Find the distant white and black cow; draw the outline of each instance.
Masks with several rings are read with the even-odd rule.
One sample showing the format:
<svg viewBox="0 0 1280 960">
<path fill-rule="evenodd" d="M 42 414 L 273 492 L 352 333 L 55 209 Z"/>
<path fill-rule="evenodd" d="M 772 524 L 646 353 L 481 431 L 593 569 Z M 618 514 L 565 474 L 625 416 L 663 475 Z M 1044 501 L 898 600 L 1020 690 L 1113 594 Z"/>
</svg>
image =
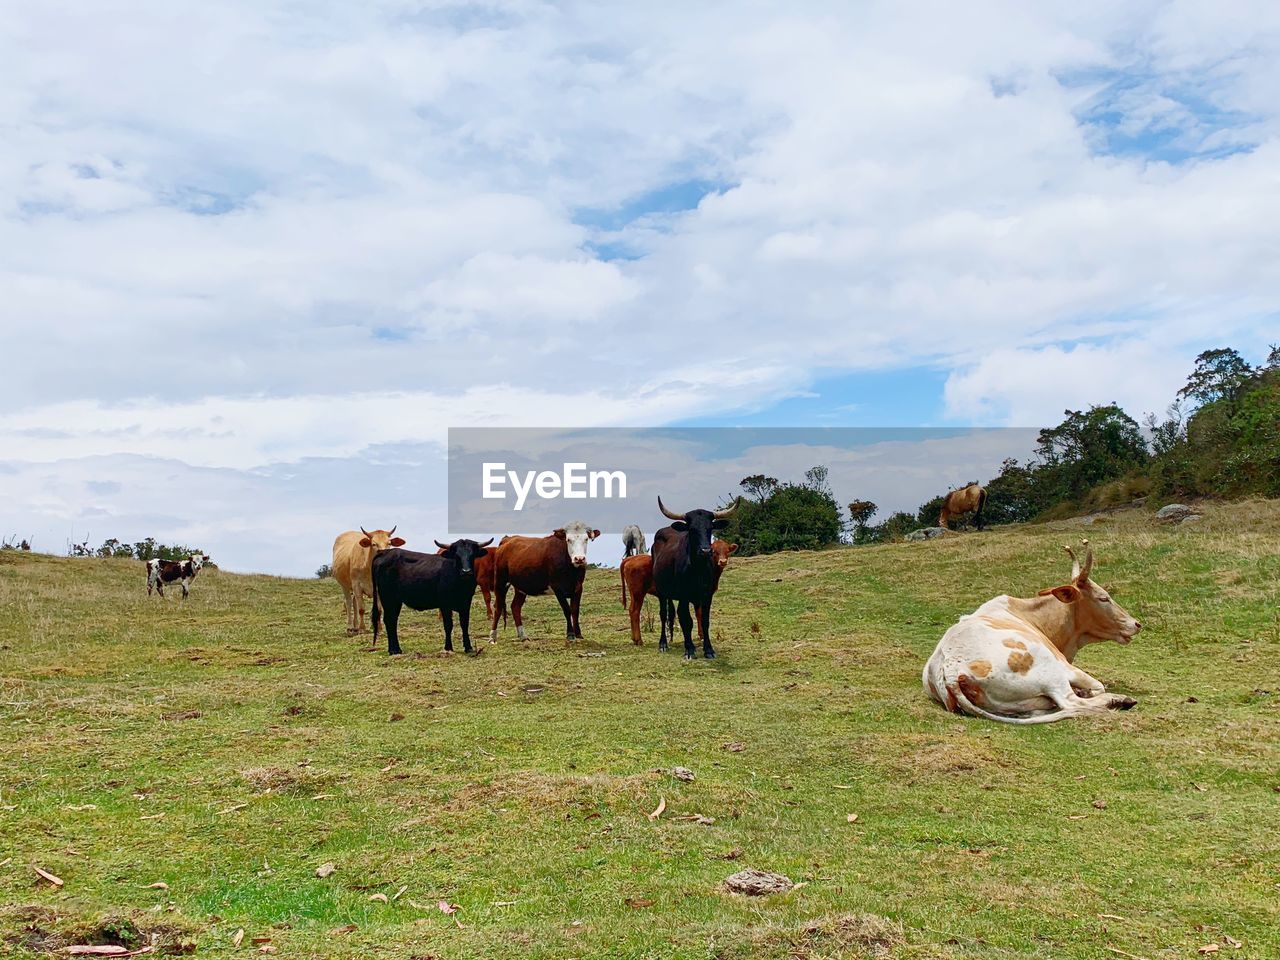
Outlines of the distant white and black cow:
<svg viewBox="0 0 1280 960">
<path fill-rule="evenodd" d="M 188 559 L 181 561 L 170 561 L 157 558 L 147 561 L 148 579 L 147 584 L 148 596 L 154 590 L 163 597 L 164 584 L 180 581 L 183 599 L 187 599 L 189 592 L 188 586 L 209 559 L 206 555 L 192 554 Z"/>
<path fill-rule="evenodd" d="M 624 544 L 624 552 L 623 559 L 630 557 L 647 553 L 647 548 L 645 536 L 639 526 L 632 524 L 623 527 L 622 536 Z"/>
</svg>

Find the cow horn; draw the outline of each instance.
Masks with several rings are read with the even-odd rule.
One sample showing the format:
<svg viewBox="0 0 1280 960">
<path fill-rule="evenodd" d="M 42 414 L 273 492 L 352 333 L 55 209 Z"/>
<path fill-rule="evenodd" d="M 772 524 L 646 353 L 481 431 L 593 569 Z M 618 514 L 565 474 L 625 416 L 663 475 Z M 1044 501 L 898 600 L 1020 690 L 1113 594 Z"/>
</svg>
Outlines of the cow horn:
<svg viewBox="0 0 1280 960">
<path fill-rule="evenodd" d="M 740 504 L 741 498 L 737 497 L 731 506 L 721 510 L 714 511 L 713 515 L 715 519 L 725 519 L 732 516 Z"/>
<path fill-rule="evenodd" d="M 371 536 L 368 531 L 363 528 L 363 526 L 360 527 L 362 533 L 367 537 Z"/>
<path fill-rule="evenodd" d="M 672 512 L 665 507 L 661 500 L 660 495 L 658 498 L 658 506 L 663 515 L 670 519 L 678 521 L 682 521 L 685 519 L 685 515 Z"/>
<path fill-rule="evenodd" d="M 398 524 L 393 526 L 389 532 L 389 535 L 393 535 L 395 532 L 397 528 Z"/>
<path fill-rule="evenodd" d="M 487 547 L 493 543 L 494 538 L 490 536 L 490 538 L 482 543 L 477 544 L 479 547 L 483 548 Z"/>
<path fill-rule="evenodd" d="M 439 548 L 444 549 L 449 549 L 451 545 L 442 543 L 438 540 L 434 540 L 434 542 Z"/>
<path fill-rule="evenodd" d="M 1088 581 L 1093 563 L 1093 551 L 1087 539 L 1082 539 L 1081 544 L 1086 549 L 1086 554 L 1084 564 L 1077 578 L 1081 581 Z"/>
<path fill-rule="evenodd" d="M 1072 559 L 1073 564 L 1071 578 L 1074 580 L 1079 577 L 1080 571 L 1080 563 L 1075 553 L 1069 544 L 1064 546 L 1064 549 Z"/>
</svg>

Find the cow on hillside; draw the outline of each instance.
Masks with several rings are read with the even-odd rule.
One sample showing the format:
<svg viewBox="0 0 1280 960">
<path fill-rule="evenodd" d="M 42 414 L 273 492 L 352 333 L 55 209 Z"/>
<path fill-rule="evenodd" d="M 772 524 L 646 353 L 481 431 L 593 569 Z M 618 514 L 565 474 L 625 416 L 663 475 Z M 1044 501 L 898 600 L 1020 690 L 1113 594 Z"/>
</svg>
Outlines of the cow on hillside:
<svg viewBox="0 0 1280 960">
<path fill-rule="evenodd" d="M 396 526 L 389 531 L 380 529 L 369 533 L 362 526 L 359 532 L 347 531 L 337 537 L 333 545 L 331 569 L 333 577 L 339 584 L 343 592 L 348 634 L 364 633 L 365 615 L 364 598 L 372 594 L 372 560 L 377 553 L 389 549 L 403 546 L 406 540 L 394 536 Z"/>
<path fill-rule="evenodd" d="M 453 614 L 458 613 L 465 653 L 473 652 L 469 631 L 470 608 L 476 587 L 476 560 L 485 556 L 493 538 L 481 543 L 463 538 L 448 545 L 435 541 L 441 552 L 433 555 L 398 549 L 379 552 L 372 561 L 373 607 L 372 613 L 373 643 L 376 648 L 380 615 L 386 630 L 389 655 L 402 653 L 398 640 L 398 620 L 403 606 L 419 611 L 437 609 L 441 612 L 444 628 L 444 650 L 452 651 Z"/>
<path fill-rule="evenodd" d="M 494 567 L 496 548 L 484 551 L 477 555 L 474 561 L 474 572 L 476 584 L 482 595 L 486 608 L 486 615 L 487 619 L 492 617 L 492 594 L 494 583 Z M 449 547 L 441 546 L 436 554 L 443 555 L 448 551 Z M 487 543 L 493 543 L 491 538 Z"/>
<path fill-rule="evenodd" d="M 589 542 L 600 536 L 600 531 L 576 520 L 544 537 L 510 536 L 503 539 L 496 551 L 494 579 L 495 602 L 491 619 L 490 642 L 496 642 L 498 621 L 506 613 L 506 593 L 509 586 L 515 589 L 511 610 L 519 640 L 527 637 L 523 628 L 522 609 L 526 597 L 552 592 L 560 604 L 566 623 L 566 642 L 582 638 L 579 619 L 580 604 L 587 563 L 586 553 Z"/>
<path fill-rule="evenodd" d="M 1136 703 L 1132 698 L 1107 693 L 1102 683 L 1072 664 L 1081 647 L 1106 639 L 1128 645 L 1142 625 L 1115 602 L 1103 588 L 1090 579 L 1094 556 L 1086 541 L 1083 568 L 1070 547 L 1066 548 L 1074 563 L 1069 583 L 1041 591 L 1035 598 L 1025 599 L 1001 595 L 987 602 L 947 630 L 924 668 L 922 680 L 927 693 L 949 710 L 1012 724 L 1046 723 L 1077 716 L 1098 715 L 1112 709 L 1128 709 Z"/>
<path fill-rule="evenodd" d="M 176 581 L 180 582 L 183 600 L 189 596 L 189 585 L 210 558 L 201 554 L 193 554 L 184 561 L 170 561 L 157 558 L 146 561 L 148 575 L 147 584 L 148 595 L 152 594 L 153 588 L 162 598 L 164 585 Z"/>
<path fill-rule="evenodd" d="M 712 536 L 714 530 L 723 528 L 736 510 L 740 501 L 725 509 L 715 511 L 697 509 L 684 513 L 669 511 L 658 497 L 659 510 L 674 523 L 656 532 L 652 548 L 654 592 L 661 600 L 679 606 L 676 610 L 684 637 L 685 659 L 693 659 L 695 650 L 692 638 L 692 620 L 689 609 L 691 604 L 697 613 L 704 657 L 710 659 L 716 656 L 710 640 L 710 616 L 712 599 L 718 580 L 712 558 Z M 664 625 L 659 648 L 666 649 L 665 615 Z"/>
</svg>

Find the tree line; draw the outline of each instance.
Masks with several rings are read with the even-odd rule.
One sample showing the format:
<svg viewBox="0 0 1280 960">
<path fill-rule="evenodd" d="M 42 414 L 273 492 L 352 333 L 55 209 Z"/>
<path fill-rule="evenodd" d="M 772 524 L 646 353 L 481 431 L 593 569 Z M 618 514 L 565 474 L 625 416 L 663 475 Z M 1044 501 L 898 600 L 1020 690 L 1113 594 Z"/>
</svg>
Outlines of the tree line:
<svg viewBox="0 0 1280 960">
<path fill-rule="evenodd" d="M 998 474 L 986 481 L 985 522 L 995 524 L 1046 520 L 1131 503 L 1149 497 L 1164 500 L 1206 497 L 1280 497 L 1280 347 L 1272 346 L 1264 364 L 1252 366 L 1233 348 L 1205 350 L 1163 416 L 1147 414 L 1141 424 L 1115 403 L 1064 411 L 1065 420 L 1039 432 L 1034 453 L 1026 462 L 1006 458 Z M 816 466 L 806 472 L 804 482 L 788 483 L 759 473 L 742 479 L 743 503 L 721 535 L 736 542 L 744 555 L 896 540 L 919 528 L 936 525 L 945 493 L 925 502 L 915 512 L 898 511 L 873 524 L 879 506 L 869 500 L 854 499 L 844 513 L 829 485 L 827 467 Z"/>
<path fill-rule="evenodd" d="M 176 561 L 185 560 L 194 554 L 204 554 L 203 550 L 178 544 L 170 545 L 157 542 L 155 538 L 149 537 L 144 540 L 132 543 L 124 542 L 116 538 L 109 538 L 97 547 L 90 546 L 87 539 L 80 543 L 68 543 L 67 556 L 85 556 L 109 558 L 128 558 L 146 561 L 157 559 Z"/>
</svg>

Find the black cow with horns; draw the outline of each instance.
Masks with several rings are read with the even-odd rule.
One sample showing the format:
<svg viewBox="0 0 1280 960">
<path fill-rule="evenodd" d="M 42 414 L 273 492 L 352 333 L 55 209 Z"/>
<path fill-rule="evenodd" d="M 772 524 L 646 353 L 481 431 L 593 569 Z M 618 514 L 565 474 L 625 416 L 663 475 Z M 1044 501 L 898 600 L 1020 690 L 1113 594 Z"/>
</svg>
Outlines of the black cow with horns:
<svg viewBox="0 0 1280 960">
<path fill-rule="evenodd" d="M 674 637 L 674 619 L 670 610 L 678 604 L 677 612 L 684 639 L 685 659 L 692 659 L 696 651 L 691 636 L 692 620 L 689 607 L 692 603 L 699 620 L 698 626 L 705 659 L 716 657 L 710 638 L 710 612 L 716 581 L 712 552 L 712 535 L 714 530 L 724 528 L 741 501 L 737 499 L 729 508 L 713 511 L 699 508 L 681 514 L 667 509 L 659 496 L 658 503 L 660 511 L 674 522 L 655 533 L 651 551 L 654 590 L 662 608 L 662 631 L 659 644 L 660 651 L 668 649 L 667 624 L 671 623 L 671 632 Z"/>
<path fill-rule="evenodd" d="M 470 608 L 477 584 L 474 564 L 477 559 L 486 555 L 488 546 L 494 542 L 492 538 L 482 543 L 462 538 L 448 545 L 435 541 L 443 552 L 439 554 L 428 554 L 396 548 L 377 552 L 372 562 L 373 605 L 372 609 L 373 645 L 377 646 L 380 602 L 387 635 L 389 656 L 402 653 L 398 640 L 398 621 L 403 605 L 418 611 L 439 609 L 444 627 L 444 650 L 452 651 L 453 613 L 458 613 L 465 653 L 473 652 L 469 631 Z"/>
</svg>

